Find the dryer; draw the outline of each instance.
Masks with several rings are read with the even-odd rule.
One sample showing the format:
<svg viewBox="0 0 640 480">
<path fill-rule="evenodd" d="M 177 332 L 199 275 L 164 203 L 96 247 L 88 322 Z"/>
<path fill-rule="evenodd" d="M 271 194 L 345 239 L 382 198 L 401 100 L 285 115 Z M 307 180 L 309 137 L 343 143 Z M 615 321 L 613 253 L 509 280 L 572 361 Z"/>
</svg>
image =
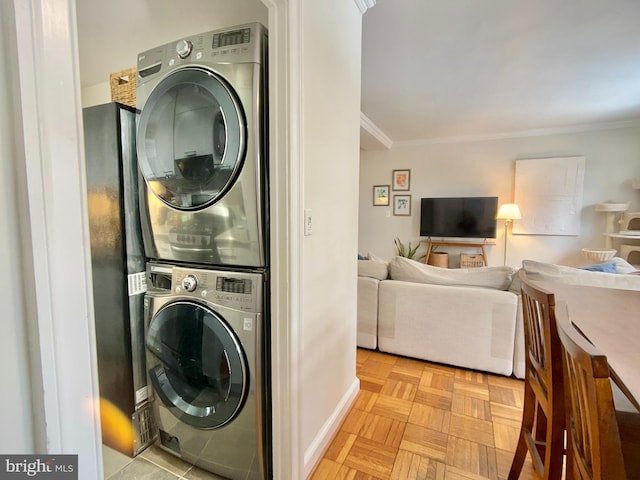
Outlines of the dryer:
<svg viewBox="0 0 640 480">
<path fill-rule="evenodd" d="M 270 477 L 270 431 L 267 412 L 267 379 L 262 367 L 265 353 L 263 304 L 265 292 L 265 279 L 263 274 L 176 267 L 150 262 L 147 268 L 148 280 L 151 286 L 145 296 L 144 306 L 148 377 L 153 388 L 153 406 L 159 433 L 159 445 L 167 451 L 203 469 L 230 479 L 249 479 L 262 480 Z"/>
<path fill-rule="evenodd" d="M 259 268 L 268 266 L 267 104 L 266 84 L 267 32 L 262 24 L 254 23 L 186 37 L 139 54 L 137 64 L 137 150 L 142 182 L 140 203 L 145 251 L 147 258 L 181 263 Z"/>
</svg>

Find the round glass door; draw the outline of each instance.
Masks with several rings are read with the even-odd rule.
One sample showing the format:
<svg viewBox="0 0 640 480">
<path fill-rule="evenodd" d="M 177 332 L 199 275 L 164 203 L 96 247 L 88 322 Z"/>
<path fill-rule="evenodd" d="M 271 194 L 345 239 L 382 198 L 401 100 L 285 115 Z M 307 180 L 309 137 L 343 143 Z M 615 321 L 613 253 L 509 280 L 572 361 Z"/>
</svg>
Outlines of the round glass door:
<svg viewBox="0 0 640 480">
<path fill-rule="evenodd" d="M 240 103 L 232 90 L 222 78 L 203 68 L 190 67 L 178 70 L 164 78 L 152 91 L 142 110 L 139 121 L 137 138 L 138 160 L 141 171 L 151 191 L 165 203 L 175 208 L 185 210 L 196 210 L 211 205 L 232 186 L 241 169 L 246 149 L 246 121 Z"/>
<path fill-rule="evenodd" d="M 211 310 L 195 303 L 182 301 L 165 305 L 151 320 L 147 334 L 146 346 L 151 355 L 149 365 L 150 379 L 156 393 L 167 408 L 182 421 L 197 428 L 210 429 L 221 427 L 233 419 L 242 406 L 246 397 L 249 379 L 246 362 L 238 339 L 223 319 Z"/>
</svg>

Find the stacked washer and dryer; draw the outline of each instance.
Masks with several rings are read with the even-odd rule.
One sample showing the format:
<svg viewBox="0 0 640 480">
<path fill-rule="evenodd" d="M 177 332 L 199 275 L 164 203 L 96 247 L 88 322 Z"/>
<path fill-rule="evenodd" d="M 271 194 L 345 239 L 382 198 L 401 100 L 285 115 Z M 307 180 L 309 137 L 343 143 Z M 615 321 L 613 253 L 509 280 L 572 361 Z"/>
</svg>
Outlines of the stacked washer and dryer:
<svg viewBox="0 0 640 480">
<path fill-rule="evenodd" d="M 139 54 L 137 68 L 137 151 L 141 177 L 140 204 L 148 287 L 144 302 L 147 374 L 153 389 L 153 409 L 159 432 L 160 447 L 203 469 L 231 479 L 271 479 L 268 280 L 269 258 L 267 156 L 267 31 L 262 25 L 255 23 L 190 36 Z"/>
</svg>

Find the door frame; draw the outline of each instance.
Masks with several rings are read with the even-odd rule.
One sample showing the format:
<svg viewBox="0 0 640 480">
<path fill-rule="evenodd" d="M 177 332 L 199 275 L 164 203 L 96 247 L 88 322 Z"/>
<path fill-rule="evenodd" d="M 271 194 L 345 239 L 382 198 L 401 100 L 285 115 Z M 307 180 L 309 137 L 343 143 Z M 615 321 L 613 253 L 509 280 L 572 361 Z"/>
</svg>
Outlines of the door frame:
<svg viewBox="0 0 640 480">
<path fill-rule="evenodd" d="M 94 325 L 84 158 L 75 0 L 13 0 L 17 41 L 12 53 L 20 64 L 19 81 L 13 92 L 21 101 L 19 114 L 22 124 L 17 129 L 16 144 L 22 147 L 28 200 L 22 211 L 33 261 L 24 263 L 23 282 L 34 286 L 37 293 L 30 332 L 33 417 L 38 420 L 33 439 L 39 452 L 78 454 L 79 468 L 87 478 L 103 478 L 100 422 L 95 403 L 99 396 Z M 299 366 L 301 258 L 301 207 L 302 191 L 301 126 L 301 63 L 299 42 L 301 23 L 299 0 L 261 0 L 269 8 L 270 88 L 270 176 L 273 195 L 271 201 L 271 255 L 278 262 L 272 262 L 271 285 L 287 287 L 271 289 L 272 340 L 273 454 L 274 478 L 300 478 L 302 466 L 300 450 Z"/>
</svg>

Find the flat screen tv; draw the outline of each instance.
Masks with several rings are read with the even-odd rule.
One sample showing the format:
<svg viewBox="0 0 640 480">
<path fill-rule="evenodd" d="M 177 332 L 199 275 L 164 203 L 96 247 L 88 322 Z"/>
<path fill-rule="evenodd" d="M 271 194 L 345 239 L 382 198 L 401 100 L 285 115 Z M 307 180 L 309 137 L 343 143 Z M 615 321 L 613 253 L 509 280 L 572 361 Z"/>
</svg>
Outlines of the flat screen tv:
<svg viewBox="0 0 640 480">
<path fill-rule="evenodd" d="M 420 236 L 434 237 L 492 238 L 496 238 L 496 218 L 498 203 L 498 197 L 448 197 L 444 198 L 421 198 Z"/>
</svg>

